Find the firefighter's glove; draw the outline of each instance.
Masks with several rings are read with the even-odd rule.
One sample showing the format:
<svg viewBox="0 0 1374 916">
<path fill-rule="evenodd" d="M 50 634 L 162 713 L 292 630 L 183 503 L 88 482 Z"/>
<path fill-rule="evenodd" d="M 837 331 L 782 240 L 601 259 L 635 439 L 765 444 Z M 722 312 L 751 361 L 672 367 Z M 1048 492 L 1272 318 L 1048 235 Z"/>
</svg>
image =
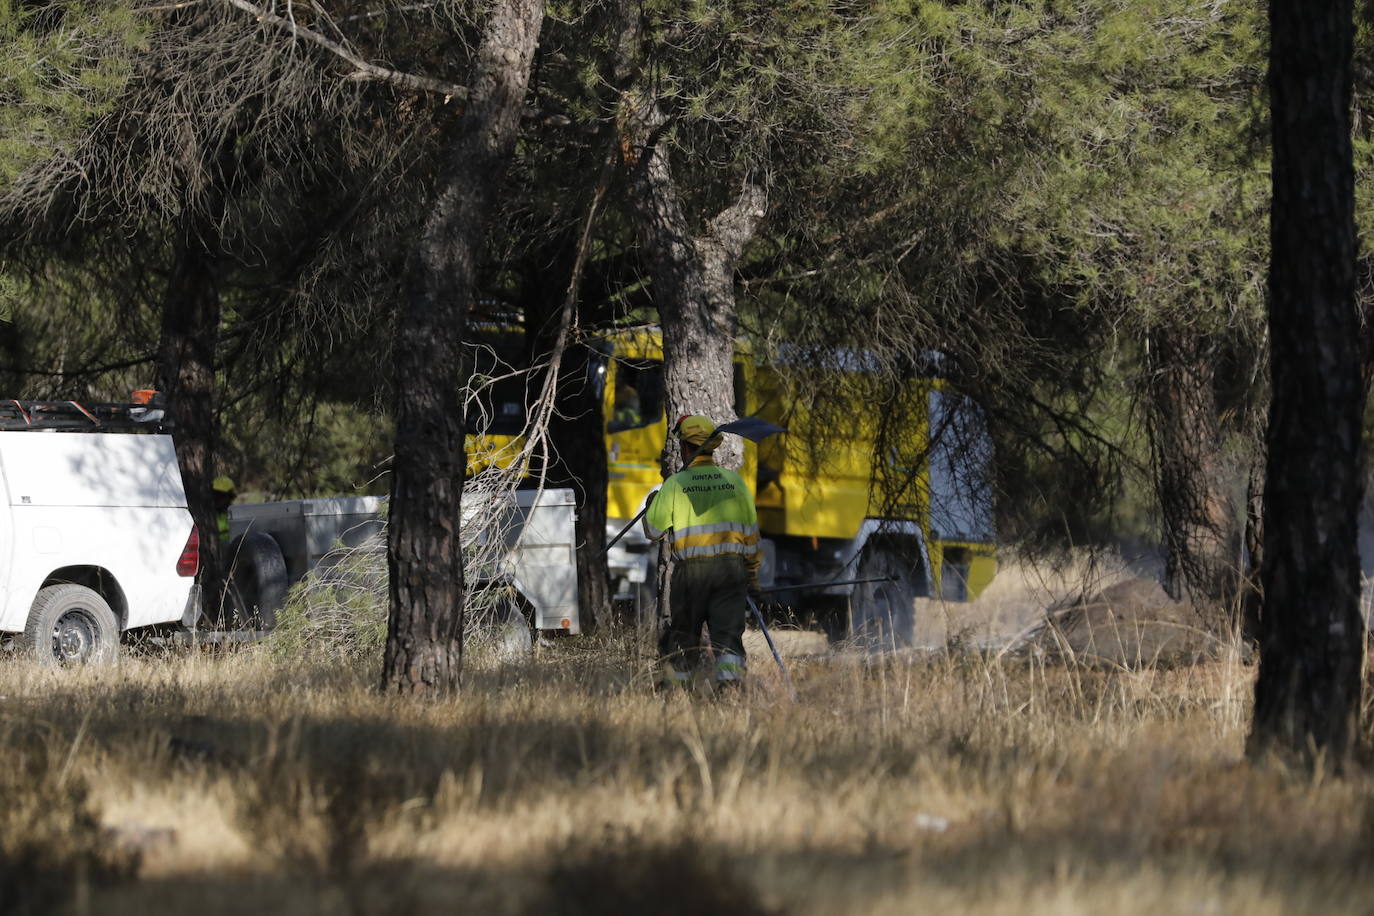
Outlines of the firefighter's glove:
<svg viewBox="0 0 1374 916">
<path fill-rule="evenodd" d="M 763 602 L 763 594 L 757 582 L 751 582 L 748 588 L 748 598 L 757 607 L 761 607 Z"/>
</svg>

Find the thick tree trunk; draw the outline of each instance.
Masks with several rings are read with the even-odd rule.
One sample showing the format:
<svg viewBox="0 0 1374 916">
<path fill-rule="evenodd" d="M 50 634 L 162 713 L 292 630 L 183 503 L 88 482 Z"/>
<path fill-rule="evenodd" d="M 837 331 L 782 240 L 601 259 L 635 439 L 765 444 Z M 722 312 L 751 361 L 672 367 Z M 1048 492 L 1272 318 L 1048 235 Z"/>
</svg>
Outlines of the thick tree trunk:
<svg viewBox="0 0 1374 916">
<path fill-rule="evenodd" d="M 665 138 L 671 125 L 650 92 L 634 85 L 644 57 L 639 6 L 628 0 L 621 0 L 619 50 L 614 83 L 623 90 L 621 101 L 622 148 L 630 179 L 630 200 L 637 238 L 646 256 L 663 336 L 666 414 L 671 425 L 680 415 L 705 414 L 719 425 L 735 418 L 733 353 L 737 324 L 734 275 L 739 258 L 763 219 L 766 200 L 762 188 L 746 183 L 732 205 L 709 221 L 702 236 L 693 237 L 671 168 Z M 658 618 L 669 617 L 668 596 L 672 564 L 667 545 L 661 543 L 657 571 Z M 737 470 L 743 463 L 742 444 L 735 439 L 716 452 L 717 463 Z M 660 458 L 664 477 L 681 469 L 680 451 L 670 437 Z"/>
<path fill-rule="evenodd" d="M 1151 437 L 1155 462 L 1157 501 L 1161 511 L 1166 545 L 1165 590 L 1176 599 L 1187 597 L 1200 607 L 1229 607 L 1236 594 L 1239 576 L 1239 526 L 1221 462 L 1221 434 L 1214 389 L 1215 353 L 1206 340 L 1189 332 L 1160 329 L 1152 333 L 1150 369 Z"/>
<path fill-rule="evenodd" d="M 553 416 L 550 427 L 550 438 L 560 455 L 553 478 L 558 486 L 573 486 L 577 492 L 576 559 L 579 589 L 579 607 L 584 627 L 593 628 L 601 621 L 609 619 L 610 585 L 606 562 L 606 503 L 608 479 L 607 457 L 601 401 L 594 380 L 593 353 L 585 347 L 576 345 L 566 353 L 560 388 L 566 406 Z"/>
<path fill-rule="evenodd" d="M 1277 750 L 1340 765 L 1353 750 L 1360 699 L 1364 628 L 1359 611 L 1357 513 L 1363 492 L 1359 463 L 1364 392 L 1354 278 L 1353 170 L 1350 137 L 1352 17 L 1351 0 L 1271 0 L 1271 96 L 1274 150 L 1270 311 L 1272 394 L 1267 438 L 1268 460 L 1264 497 L 1263 605 L 1260 618 L 1260 662 L 1250 746 L 1252 755 Z"/>
<path fill-rule="evenodd" d="M 662 325 L 665 363 L 666 408 L 670 423 L 683 414 L 705 414 L 718 424 L 734 419 L 733 351 L 737 325 L 734 276 L 738 260 L 764 216 L 765 194 L 761 188 L 746 183 L 732 205 L 708 222 L 702 235 L 693 237 L 669 160 L 666 137 L 671 125 L 648 91 L 628 87 L 622 99 L 623 147 L 631 181 L 631 203 L 637 236 L 648 260 L 653 296 Z M 642 51 L 637 6 L 622 2 L 621 73 L 635 73 Z M 743 461 L 742 447 L 736 439 L 716 454 L 720 464 L 737 469 Z M 675 446 L 665 449 L 666 470 L 675 470 L 678 462 Z"/>
<path fill-rule="evenodd" d="M 550 416 L 548 433 L 551 453 L 548 465 L 541 470 L 545 486 L 573 488 L 578 509 L 575 523 L 579 608 L 584 628 L 592 628 L 610 615 L 610 586 L 605 557 L 608 471 L 602 403 L 601 376 L 596 373 L 596 355 L 588 347 L 571 343 L 562 353 L 557 388 L 558 409 Z M 563 288 L 556 284 L 538 284 L 525 310 L 533 365 L 549 357 L 560 329 Z M 548 271 L 548 277 L 557 280 L 575 268 L 568 262 L 565 270 Z"/>
<path fill-rule="evenodd" d="M 462 341 L 476 281 L 476 267 L 488 220 L 513 148 L 543 16 L 544 0 L 498 0 L 489 14 L 474 67 L 468 103 L 443 167 L 438 190 L 412 257 L 395 342 L 395 382 L 398 392 L 396 441 L 389 516 L 388 551 L 390 614 L 382 677 L 382 688 L 408 693 L 438 693 L 457 689 L 461 673 L 465 595 L 459 526 L 462 485 L 466 470 L 460 375 Z"/>
<path fill-rule="evenodd" d="M 155 386 L 165 394 L 188 505 L 200 534 L 201 567 L 197 578 L 202 590 L 202 613 L 207 621 L 216 626 L 226 624 L 224 561 L 212 491 L 215 468 L 216 357 L 221 316 L 218 282 L 221 252 L 218 231 L 225 205 L 224 189 L 213 182 L 201 199 L 186 195 L 177 230 L 174 260 L 164 297 Z"/>
<path fill-rule="evenodd" d="M 671 425 L 680 415 L 704 414 L 720 425 L 735 418 L 733 353 L 737 322 L 733 272 L 739 257 L 763 216 L 763 191 L 748 185 L 730 208 L 711 221 L 707 234 L 695 239 L 689 233 L 666 154 L 663 148 L 646 145 L 662 122 L 655 106 L 640 124 L 640 161 L 631 168 L 631 196 L 638 238 L 647 255 L 663 338 L 666 413 Z M 656 577 L 659 620 L 667 619 L 672 562 L 666 543 L 660 545 Z M 731 437 L 715 454 L 720 465 L 737 470 L 743 463 L 742 443 Z M 681 469 L 681 452 L 670 436 L 659 459 L 665 477 Z M 645 102 L 641 97 L 637 110 L 643 113 Z"/>
<path fill-rule="evenodd" d="M 735 419 L 733 354 L 737 323 L 733 276 L 740 256 L 764 215 L 764 194 L 760 188 L 747 184 L 731 207 L 710 221 L 703 236 L 692 237 L 663 144 L 651 145 L 664 121 L 652 102 L 642 97 L 632 103 L 640 121 L 636 134 L 639 159 L 631 169 L 631 196 L 638 238 L 648 258 L 653 292 L 663 332 L 666 403 L 670 421 L 687 414 L 704 414 L 719 424 Z M 743 456 L 740 442 L 732 439 L 716 456 L 723 466 L 739 468 Z"/>
<path fill-rule="evenodd" d="M 638 238 L 648 257 L 654 300 L 658 309 L 663 335 L 666 411 L 670 422 L 685 414 L 705 414 L 720 423 L 732 418 L 732 357 L 736 324 L 732 296 L 727 303 L 708 294 L 705 266 L 683 216 L 665 149 L 641 147 L 642 161 L 633 169 L 632 196 Z"/>
</svg>

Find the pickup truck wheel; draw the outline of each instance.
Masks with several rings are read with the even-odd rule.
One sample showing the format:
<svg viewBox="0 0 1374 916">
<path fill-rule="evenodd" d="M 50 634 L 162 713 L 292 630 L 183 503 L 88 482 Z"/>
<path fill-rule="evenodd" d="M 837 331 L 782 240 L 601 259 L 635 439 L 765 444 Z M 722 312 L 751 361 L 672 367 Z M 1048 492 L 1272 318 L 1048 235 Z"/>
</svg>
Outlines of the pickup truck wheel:
<svg viewBox="0 0 1374 916">
<path fill-rule="evenodd" d="M 231 542 L 228 553 L 235 603 L 237 604 L 235 626 L 267 630 L 275 626 L 277 615 L 283 606 L 288 587 L 288 572 L 280 547 L 272 536 L 263 532 L 249 532 Z"/>
<path fill-rule="evenodd" d="M 867 547 L 862 555 L 857 578 L 890 578 L 891 581 L 865 583 L 855 587 L 850 600 L 851 635 L 856 645 L 869 651 L 877 651 L 908 647 L 912 644 L 915 620 L 914 600 L 923 593 L 919 571 L 893 546 L 879 543 Z"/>
<path fill-rule="evenodd" d="M 20 641 L 22 650 L 43 664 L 102 664 L 112 662 L 118 654 L 119 625 L 117 618 L 106 601 L 96 592 L 84 586 L 72 584 L 58 584 L 41 589 L 32 605 L 25 630 Z"/>
</svg>

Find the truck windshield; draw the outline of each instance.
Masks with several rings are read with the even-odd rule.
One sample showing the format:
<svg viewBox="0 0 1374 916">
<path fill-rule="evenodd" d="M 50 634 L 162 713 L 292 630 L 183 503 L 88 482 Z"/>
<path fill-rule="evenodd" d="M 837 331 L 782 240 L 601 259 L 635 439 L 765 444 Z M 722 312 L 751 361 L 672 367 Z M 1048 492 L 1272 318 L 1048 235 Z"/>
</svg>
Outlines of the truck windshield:
<svg viewBox="0 0 1374 916">
<path fill-rule="evenodd" d="M 664 388 L 662 363 L 654 360 L 639 360 L 617 359 L 615 369 L 616 384 L 611 416 L 607 425 L 608 432 L 616 432 L 656 424 L 662 418 Z"/>
<path fill-rule="evenodd" d="M 524 431 L 527 413 L 529 374 L 525 368 L 522 336 L 516 334 L 502 335 L 484 335 L 483 339 L 466 346 L 468 388 L 465 392 L 467 434 L 516 436 Z"/>
</svg>

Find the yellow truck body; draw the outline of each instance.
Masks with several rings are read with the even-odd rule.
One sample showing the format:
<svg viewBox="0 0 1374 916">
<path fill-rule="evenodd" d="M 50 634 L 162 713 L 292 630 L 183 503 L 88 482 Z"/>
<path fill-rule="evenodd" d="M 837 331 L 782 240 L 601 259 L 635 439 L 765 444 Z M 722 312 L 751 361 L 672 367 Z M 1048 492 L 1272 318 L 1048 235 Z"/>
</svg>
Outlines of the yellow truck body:
<svg viewBox="0 0 1374 916">
<path fill-rule="evenodd" d="M 876 375 L 842 363 L 796 372 L 762 363 L 740 348 L 735 356 L 736 414 L 760 416 L 790 430 L 758 445 L 745 441 L 743 477 L 754 486 L 762 536 L 774 548 L 771 572 L 785 583 L 854 577 L 866 533 L 892 539 L 897 528 L 921 544 L 908 553 L 924 564 L 918 589 L 957 600 L 976 597 L 997 572 L 990 514 L 978 524 L 936 526 L 941 514 L 931 506 L 940 496 L 932 471 L 931 406 L 947 396 L 944 380 L 914 377 L 902 382 L 899 403 L 878 403 L 862 385 L 847 385 L 844 380 Z M 658 330 L 644 329 L 609 334 L 604 340 L 606 359 L 603 411 L 606 418 L 609 467 L 608 516 L 617 521 L 631 519 L 661 480 L 659 458 L 670 424 L 662 409 L 661 384 L 662 350 Z M 791 392 L 801 388 L 825 391 L 829 417 L 819 417 Z M 831 559 L 845 559 L 846 575 L 820 558 L 823 545 Z M 888 458 L 878 456 L 880 442 Z"/>
</svg>

